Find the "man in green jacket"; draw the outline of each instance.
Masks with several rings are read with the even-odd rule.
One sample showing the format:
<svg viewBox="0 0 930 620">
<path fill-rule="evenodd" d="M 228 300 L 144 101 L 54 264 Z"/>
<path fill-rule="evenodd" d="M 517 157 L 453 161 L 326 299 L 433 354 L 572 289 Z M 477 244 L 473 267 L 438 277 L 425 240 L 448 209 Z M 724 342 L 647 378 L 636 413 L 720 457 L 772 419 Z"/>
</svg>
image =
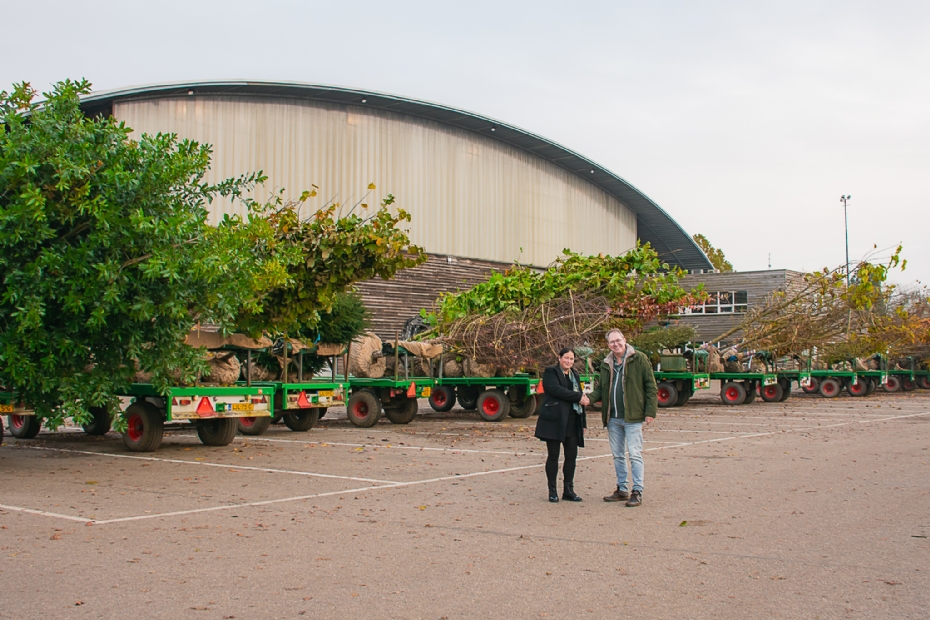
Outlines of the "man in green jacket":
<svg viewBox="0 0 930 620">
<path fill-rule="evenodd" d="M 657 387 L 649 359 L 626 342 L 625 337 L 620 330 L 612 329 L 606 335 L 610 353 L 601 364 L 599 383 L 589 397 L 590 403 L 601 402 L 602 420 L 607 429 L 618 484 L 613 494 L 603 497 L 605 501 L 626 501 L 626 507 L 641 506 L 644 475 L 644 466 L 642 457 L 643 441 L 643 423 L 651 424 L 655 418 L 657 410 Z M 633 483 L 632 492 L 628 492 L 626 456 L 628 450 Z"/>
</svg>

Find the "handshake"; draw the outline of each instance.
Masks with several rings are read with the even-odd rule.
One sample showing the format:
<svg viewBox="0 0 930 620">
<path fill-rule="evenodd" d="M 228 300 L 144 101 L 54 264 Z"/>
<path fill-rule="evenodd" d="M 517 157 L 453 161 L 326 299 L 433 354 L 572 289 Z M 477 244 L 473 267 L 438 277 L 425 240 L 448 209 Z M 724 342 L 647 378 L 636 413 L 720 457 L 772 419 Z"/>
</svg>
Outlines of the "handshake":
<svg viewBox="0 0 930 620">
<path fill-rule="evenodd" d="M 582 406 L 587 406 L 591 404 L 590 400 L 586 394 L 583 394 L 580 401 L 579 401 Z"/>
</svg>

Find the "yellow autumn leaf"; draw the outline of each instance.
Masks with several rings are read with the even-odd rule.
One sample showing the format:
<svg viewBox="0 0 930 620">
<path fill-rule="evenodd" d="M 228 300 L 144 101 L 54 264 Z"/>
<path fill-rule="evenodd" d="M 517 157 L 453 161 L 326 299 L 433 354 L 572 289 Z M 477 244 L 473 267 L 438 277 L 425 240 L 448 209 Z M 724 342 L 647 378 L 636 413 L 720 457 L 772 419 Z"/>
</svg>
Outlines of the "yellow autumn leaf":
<svg viewBox="0 0 930 620">
<path fill-rule="evenodd" d="M 368 186 L 369 191 L 370 190 L 372 190 L 376 189 L 376 187 L 374 183 L 370 183 Z"/>
</svg>

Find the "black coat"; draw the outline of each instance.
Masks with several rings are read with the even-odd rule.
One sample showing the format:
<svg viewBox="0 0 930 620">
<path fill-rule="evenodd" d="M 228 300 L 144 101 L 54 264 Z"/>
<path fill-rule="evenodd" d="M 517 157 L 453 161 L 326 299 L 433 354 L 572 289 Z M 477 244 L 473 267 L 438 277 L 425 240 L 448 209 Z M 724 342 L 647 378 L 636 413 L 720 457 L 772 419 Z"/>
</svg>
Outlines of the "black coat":
<svg viewBox="0 0 930 620">
<path fill-rule="evenodd" d="M 565 441 L 566 431 L 568 423 L 576 424 L 576 435 L 579 447 L 584 447 L 584 434 L 582 429 L 586 427 L 586 418 L 585 414 L 579 415 L 574 411 L 573 404 L 581 400 L 582 393 L 573 391 L 571 380 L 565 375 L 560 366 L 556 365 L 545 369 L 543 376 L 543 385 L 545 397 L 543 404 L 539 412 L 535 434 L 538 439 L 545 440 Z M 572 369 L 572 373 L 580 386 L 580 380 L 577 373 Z"/>
</svg>

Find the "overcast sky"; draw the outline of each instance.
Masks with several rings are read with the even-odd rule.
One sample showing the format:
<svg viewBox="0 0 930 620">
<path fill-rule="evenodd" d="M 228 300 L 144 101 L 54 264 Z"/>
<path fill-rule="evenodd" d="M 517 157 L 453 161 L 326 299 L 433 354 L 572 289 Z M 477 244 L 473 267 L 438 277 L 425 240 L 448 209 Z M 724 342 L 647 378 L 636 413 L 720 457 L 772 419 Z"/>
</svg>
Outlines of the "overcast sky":
<svg viewBox="0 0 930 620">
<path fill-rule="evenodd" d="M 274 1 L 4 1 L 0 90 L 25 80 L 41 91 L 59 79 L 87 77 L 98 91 L 168 81 L 245 78 L 341 85 L 432 101 L 493 117 L 553 140 L 601 164 L 643 191 L 691 233 L 703 233 L 742 271 L 771 267 L 810 270 L 844 263 L 843 194 L 849 194 L 850 258 L 903 243 L 909 269 L 894 280 L 930 282 L 930 245 L 927 241 L 930 167 L 930 1 L 629 2 L 428 2 Z"/>
</svg>

